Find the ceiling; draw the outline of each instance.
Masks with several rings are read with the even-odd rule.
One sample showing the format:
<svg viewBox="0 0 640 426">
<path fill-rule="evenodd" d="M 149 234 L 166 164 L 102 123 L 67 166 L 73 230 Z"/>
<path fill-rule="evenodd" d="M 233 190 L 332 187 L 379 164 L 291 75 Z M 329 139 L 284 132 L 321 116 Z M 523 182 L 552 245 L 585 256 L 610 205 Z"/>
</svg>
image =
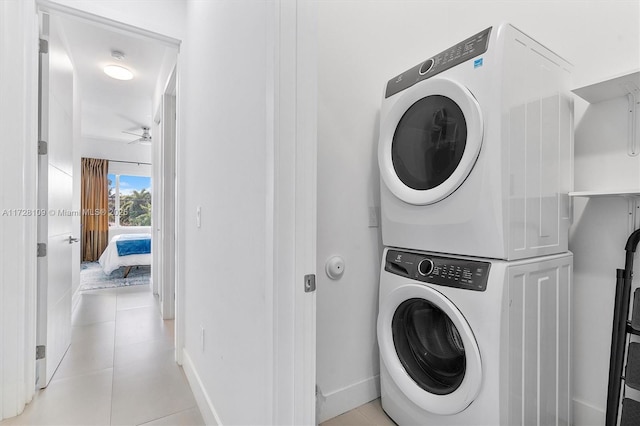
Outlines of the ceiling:
<svg viewBox="0 0 640 426">
<path fill-rule="evenodd" d="M 104 142 L 126 142 L 135 140 L 136 136 L 124 133 L 123 130 L 141 135 L 143 126 L 152 128 L 154 94 L 159 77 L 163 71 L 163 66 L 170 57 L 175 58 L 176 51 L 157 41 L 133 33 L 129 34 L 119 29 L 112 29 L 71 16 L 57 15 L 51 25 L 57 25 L 63 44 L 67 46 L 76 74 L 80 97 L 80 127 L 83 140 L 98 140 Z M 104 66 L 113 64 L 124 66 L 134 73 L 133 79 L 128 81 L 120 81 L 107 76 L 103 71 Z M 120 60 L 113 58 L 111 52 L 115 50 L 124 53 L 124 58 Z"/>
</svg>

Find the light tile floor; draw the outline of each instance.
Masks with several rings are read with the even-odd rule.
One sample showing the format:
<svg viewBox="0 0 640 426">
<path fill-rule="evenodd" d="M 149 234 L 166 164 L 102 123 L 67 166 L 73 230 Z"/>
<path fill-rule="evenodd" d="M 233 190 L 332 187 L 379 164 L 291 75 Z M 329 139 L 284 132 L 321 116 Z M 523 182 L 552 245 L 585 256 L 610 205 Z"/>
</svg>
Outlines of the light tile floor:
<svg viewBox="0 0 640 426">
<path fill-rule="evenodd" d="M 0 422 L 0 426 L 23 425 L 205 425 L 183 371 L 174 361 L 173 336 L 173 321 L 165 321 L 161 319 L 157 301 L 147 285 L 84 292 L 72 318 L 73 330 L 71 345 L 48 387 L 38 393 L 20 416 Z"/>
<path fill-rule="evenodd" d="M 386 414 L 383 410 L 381 404 L 380 399 L 375 400 L 363 405 L 343 414 L 328 420 L 320 424 L 320 426 L 394 426 L 396 425 Z"/>
</svg>

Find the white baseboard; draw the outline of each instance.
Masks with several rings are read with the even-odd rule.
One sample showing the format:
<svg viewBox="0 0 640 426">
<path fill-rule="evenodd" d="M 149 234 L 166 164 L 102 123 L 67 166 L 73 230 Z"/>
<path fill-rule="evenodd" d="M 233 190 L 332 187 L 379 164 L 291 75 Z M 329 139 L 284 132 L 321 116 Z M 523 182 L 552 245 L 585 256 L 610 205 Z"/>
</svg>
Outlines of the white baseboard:
<svg viewBox="0 0 640 426">
<path fill-rule="evenodd" d="M 206 425 L 217 425 L 222 426 L 222 424 L 210 398 L 205 388 L 186 349 L 183 350 L 182 365 L 185 373 L 204 421 Z"/>
<path fill-rule="evenodd" d="M 358 407 L 380 397 L 380 384 L 379 375 L 372 377 L 324 395 L 318 395 L 317 412 L 317 417 L 318 423 L 320 423 Z"/>
<path fill-rule="evenodd" d="M 573 425 L 580 426 L 602 426 L 605 422 L 605 417 L 606 413 L 602 409 L 595 407 L 584 401 L 573 399 Z"/>
</svg>

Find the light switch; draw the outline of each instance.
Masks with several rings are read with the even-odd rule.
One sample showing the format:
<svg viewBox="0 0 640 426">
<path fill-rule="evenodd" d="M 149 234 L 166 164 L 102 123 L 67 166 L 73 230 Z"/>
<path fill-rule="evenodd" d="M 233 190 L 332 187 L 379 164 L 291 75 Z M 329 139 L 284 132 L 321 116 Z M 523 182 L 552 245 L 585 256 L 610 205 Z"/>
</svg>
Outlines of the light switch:
<svg viewBox="0 0 640 426">
<path fill-rule="evenodd" d="M 201 226 L 201 208 L 199 205 L 196 210 L 196 224 L 197 228 L 200 228 Z"/>
</svg>

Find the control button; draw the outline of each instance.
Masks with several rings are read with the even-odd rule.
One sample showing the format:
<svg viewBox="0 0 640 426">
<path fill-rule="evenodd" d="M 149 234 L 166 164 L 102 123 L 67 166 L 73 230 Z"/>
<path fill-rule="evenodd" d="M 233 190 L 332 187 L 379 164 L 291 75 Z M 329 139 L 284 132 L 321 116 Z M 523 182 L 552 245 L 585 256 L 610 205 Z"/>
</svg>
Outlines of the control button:
<svg viewBox="0 0 640 426">
<path fill-rule="evenodd" d="M 424 276 L 428 275 L 433 271 L 434 265 L 432 260 L 427 258 L 426 258 L 422 260 L 421 260 L 418 265 L 418 271 L 420 275 Z"/>
<path fill-rule="evenodd" d="M 419 74 L 421 75 L 425 75 L 426 73 L 430 71 L 434 64 L 434 60 L 433 59 L 429 59 L 423 63 L 419 70 Z"/>
</svg>

